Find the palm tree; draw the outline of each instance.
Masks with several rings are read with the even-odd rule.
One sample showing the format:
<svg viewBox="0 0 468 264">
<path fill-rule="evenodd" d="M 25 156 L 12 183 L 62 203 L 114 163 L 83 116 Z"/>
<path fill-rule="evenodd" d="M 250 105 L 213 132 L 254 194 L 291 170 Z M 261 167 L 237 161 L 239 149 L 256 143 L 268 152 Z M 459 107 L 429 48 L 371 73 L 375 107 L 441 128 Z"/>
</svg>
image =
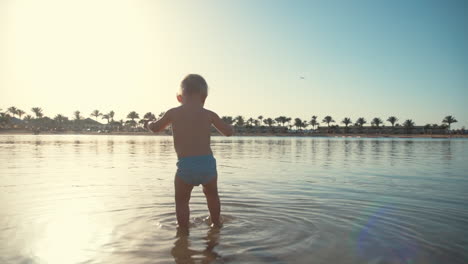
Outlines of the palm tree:
<svg viewBox="0 0 468 264">
<path fill-rule="evenodd" d="M 139 120 L 139 124 L 140 124 L 144 126 L 145 122 L 149 121 L 156 120 L 156 118 L 154 114 L 150 112 L 148 112 L 142 117 L 144 118 Z"/>
<path fill-rule="evenodd" d="M 317 121 L 317 116 L 313 115 L 315 116 L 312 116 L 310 123 L 312 126 L 314 130 L 316 125 L 317 126 L 319 123 Z"/>
<path fill-rule="evenodd" d="M 349 117 L 345 117 L 341 122 L 342 123 L 345 125 L 345 130 L 347 133 L 348 129 L 348 125 L 352 123 L 351 119 Z"/>
<path fill-rule="evenodd" d="M 446 116 L 443 120 L 442 123 L 444 123 L 448 124 L 448 128 L 450 131 L 450 127 L 452 123 L 454 123 L 458 122 L 453 116 L 449 115 L 450 116 Z"/>
<path fill-rule="evenodd" d="M 258 119 L 261 121 L 259 123 L 261 124 L 264 117 L 261 115 L 259 117 L 258 115 Z"/>
<path fill-rule="evenodd" d="M 36 118 L 41 118 L 43 115 L 42 111 L 44 111 L 40 108 L 38 107 L 34 107 L 30 110 L 36 115 Z"/>
<path fill-rule="evenodd" d="M 303 123 L 301 119 L 299 118 L 295 118 L 294 121 L 294 127 L 295 125 L 297 130 L 298 129 L 300 130 L 302 127 Z"/>
<path fill-rule="evenodd" d="M 139 119 L 139 117 L 138 113 L 134 112 L 136 111 L 131 111 L 127 116 L 127 118 L 132 120 L 133 122 L 134 120 L 135 119 Z"/>
<path fill-rule="evenodd" d="M 284 128 L 285 123 L 289 122 L 292 119 L 285 116 L 279 116 L 279 117 L 274 120 L 279 124 L 280 122 L 282 127 L 283 126 Z"/>
<path fill-rule="evenodd" d="M 65 121 L 69 119 L 68 118 L 60 114 L 57 114 L 54 118 L 54 119 L 57 123 L 61 124 Z"/>
<path fill-rule="evenodd" d="M 132 119 L 130 120 L 128 120 L 124 123 L 127 125 L 131 127 L 135 127 L 137 123 L 134 119 L 139 119 L 139 115 L 135 111 L 131 111 L 127 116 L 128 119 Z"/>
<path fill-rule="evenodd" d="M 160 112 L 160 114 L 158 116 L 159 119 L 163 117 L 165 113 L 166 112 Z"/>
<path fill-rule="evenodd" d="M 441 124 L 439 127 L 439 128 L 444 129 L 448 129 L 448 125 L 446 124 Z"/>
<path fill-rule="evenodd" d="M 17 109 L 17 114 L 21 120 L 22 115 L 26 114 L 24 113 L 26 112 L 20 109 Z"/>
<path fill-rule="evenodd" d="M 55 125 L 55 129 L 63 129 L 63 125 L 68 119 L 68 118 L 60 114 L 58 114 L 54 117 Z"/>
<path fill-rule="evenodd" d="M 403 124 L 403 125 L 405 128 L 408 134 L 409 133 L 410 133 L 411 130 L 414 126 L 414 122 L 410 119 L 406 120 Z"/>
<path fill-rule="evenodd" d="M 115 114 L 114 111 L 111 110 L 108 114 L 109 118 L 110 118 L 111 122 L 114 122 L 114 118 L 113 120 Z"/>
<path fill-rule="evenodd" d="M 376 117 L 371 121 L 371 124 L 376 126 L 378 128 L 380 124 L 384 123 L 383 122 L 380 118 Z"/>
<path fill-rule="evenodd" d="M 81 119 L 80 112 L 81 111 L 75 111 L 73 114 L 76 121 L 77 119 L 77 121 Z"/>
<path fill-rule="evenodd" d="M 282 118 L 281 117 L 277 117 L 272 120 L 274 120 L 277 125 L 278 123 L 278 126 L 281 126 L 281 122 Z"/>
<path fill-rule="evenodd" d="M 284 126 L 284 124 L 286 121 L 285 122 L 286 117 L 284 116 L 280 116 L 274 119 L 274 121 L 279 125 Z"/>
<path fill-rule="evenodd" d="M 255 121 L 251 116 L 247 121 L 247 125 L 249 126 L 253 126 L 253 125 Z"/>
<path fill-rule="evenodd" d="M 125 121 L 125 123 L 127 126 L 134 127 L 136 126 L 137 122 L 133 120 L 129 120 Z"/>
<path fill-rule="evenodd" d="M 8 124 L 9 122 L 10 124 L 10 119 L 11 119 L 10 115 L 6 112 L 1 112 L 0 115 L 0 126 L 3 126 Z"/>
<path fill-rule="evenodd" d="M 332 118 L 331 116 L 325 116 L 325 117 L 322 121 L 323 123 L 327 123 L 328 127 L 330 127 L 330 123 L 334 123 L 335 122 Z"/>
<path fill-rule="evenodd" d="M 357 125 L 361 127 L 362 128 L 365 123 L 366 125 L 367 121 L 362 117 L 361 117 L 357 119 L 356 124 Z"/>
<path fill-rule="evenodd" d="M 144 119 L 140 119 L 138 122 L 141 126 L 142 124 L 142 128 L 147 120 L 143 118 Z"/>
<path fill-rule="evenodd" d="M 96 119 L 97 122 L 97 118 L 103 114 L 98 111 L 100 110 L 94 110 L 91 114 L 92 117 L 93 115 Z"/>
<path fill-rule="evenodd" d="M 351 119 L 349 117 L 345 117 L 342 121 L 341 123 L 343 123 L 347 128 L 348 126 L 348 125 L 352 123 Z"/>
<path fill-rule="evenodd" d="M 23 120 L 28 121 L 32 120 L 33 117 L 30 115 L 26 115 Z"/>
<path fill-rule="evenodd" d="M 234 122 L 233 118 L 230 116 L 222 116 L 221 119 L 226 123 L 230 125 L 232 125 Z"/>
<path fill-rule="evenodd" d="M 104 119 L 106 119 L 108 124 L 109 124 L 110 120 L 110 118 L 109 114 L 104 114 L 104 116 L 103 114 L 101 118 Z"/>
<path fill-rule="evenodd" d="M 266 118 L 268 119 L 264 119 L 263 122 L 270 127 L 276 122 L 271 118 Z"/>
<path fill-rule="evenodd" d="M 393 128 L 395 124 L 398 120 L 398 118 L 394 116 L 389 116 L 391 117 L 388 117 L 387 121 L 391 123 L 391 124 Z"/>
<path fill-rule="evenodd" d="M 292 119 L 291 117 L 285 117 L 285 123 L 289 123 L 287 124 L 289 125 Z"/>
<path fill-rule="evenodd" d="M 286 123 L 288 123 L 291 119 L 290 117 L 288 121 L 288 117 L 285 116 L 281 116 L 281 120 L 280 123 L 281 121 L 281 126 L 282 126 L 284 127 Z"/>
<path fill-rule="evenodd" d="M 156 120 L 156 118 L 154 114 L 150 112 L 147 112 L 144 116 L 143 118 L 147 120 Z"/>
<path fill-rule="evenodd" d="M 18 109 L 16 107 L 12 106 L 8 108 L 7 111 L 14 117 L 17 113 Z"/>
<path fill-rule="evenodd" d="M 428 125 L 427 123 L 424 127 L 424 132 L 425 134 L 429 134 L 430 129 L 431 131 L 432 125 L 428 123 Z"/>
<path fill-rule="evenodd" d="M 240 127 L 244 126 L 245 120 L 244 122 L 244 117 L 239 115 L 240 116 L 235 117 L 235 119 L 234 119 L 236 123 L 235 126 Z"/>
</svg>

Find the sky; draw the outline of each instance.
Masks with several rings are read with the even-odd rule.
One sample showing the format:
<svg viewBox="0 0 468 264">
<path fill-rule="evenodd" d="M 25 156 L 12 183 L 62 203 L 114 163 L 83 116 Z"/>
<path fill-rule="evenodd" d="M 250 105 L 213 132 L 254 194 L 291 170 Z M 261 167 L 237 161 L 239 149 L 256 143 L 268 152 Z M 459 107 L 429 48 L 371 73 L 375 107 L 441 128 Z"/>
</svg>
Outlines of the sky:
<svg viewBox="0 0 468 264">
<path fill-rule="evenodd" d="M 453 128 L 468 126 L 468 1 L 397 0 L 393 1 L 360 0 L 272 1 L 255 0 L 223 1 L 61 0 L 0 0 L 0 109 L 16 106 L 31 115 L 31 107 L 41 107 L 46 115 L 52 117 L 59 113 L 71 118 L 74 111 L 79 110 L 83 116 L 89 116 L 95 108 L 105 113 L 114 110 L 118 119 L 124 119 L 130 111 L 159 113 L 177 105 L 176 96 L 180 82 L 187 73 L 198 73 L 205 77 L 209 85 L 209 94 L 205 107 L 221 115 L 256 117 L 260 115 L 273 118 L 282 115 L 310 120 L 311 115 L 317 115 L 320 119 L 329 114 L 339 123 L 346 116 L 355 121 L 358 117 L 387 119 L 391 114 L 397 116 L 400 123 L 410 118 L 418 125 L 440 123 L 446 115 L 454 115 L 458 121 Z"/>
</svg>

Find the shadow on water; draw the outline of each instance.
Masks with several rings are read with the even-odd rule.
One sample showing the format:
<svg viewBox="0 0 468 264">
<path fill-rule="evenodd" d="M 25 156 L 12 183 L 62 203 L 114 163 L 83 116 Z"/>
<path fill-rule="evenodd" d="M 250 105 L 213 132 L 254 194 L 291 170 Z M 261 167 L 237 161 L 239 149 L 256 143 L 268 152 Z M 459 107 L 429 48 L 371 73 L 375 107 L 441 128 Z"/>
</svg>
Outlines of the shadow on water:
<svg viewBox="0 0 468 264">
<path fill-rule="evenodd" d="M 208 231 L 204 238 L 206 246 L 204 250 L 196 250 L 190 249 L 191 245 L 190 239 L 189 230 L 185 229 L 177 229 L 176 237 L 177 238 L 171 251 L 171 253 L 174 259 L 175 263 L 210 263 L 215 260 L 221 257 L 214 249 L 219 243 L 220 232 L 220 228 L 212 227 Z"/>
<path fill-rule="evenodd" d="M 452 141 L 450 140 L 446 140 L 448 141 L 441 141 L 442 149 L 441 147 L 442 151 L 443 159 L 448 161 L 451 160 L 452 160 Z"/>
</svg>

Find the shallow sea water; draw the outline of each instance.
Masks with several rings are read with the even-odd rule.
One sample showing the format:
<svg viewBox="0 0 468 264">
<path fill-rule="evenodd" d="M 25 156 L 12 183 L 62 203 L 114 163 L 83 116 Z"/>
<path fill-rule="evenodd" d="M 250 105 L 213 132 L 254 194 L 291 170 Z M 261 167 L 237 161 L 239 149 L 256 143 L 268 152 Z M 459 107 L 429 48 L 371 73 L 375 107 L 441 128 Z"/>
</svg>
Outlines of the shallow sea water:
<svg viewBox="0 0 468 264">
<path fill-rule="evenodd" d="M 177 234 L 173 197 L 173 183 L 176 159 L 170 136 L 0 135 L 0 263 L 42 264 L 89 263 L 379 263 L 468 263 L 468 139 L 398 139 L 267 137 L 212 137 L 212 148 L 218 164 L 219 184 L 224 225 L 221 229 L 210 228 L 205 200 L 200 187 L 194 188 L 191 203 L 191 227 L 189 235 Z"/>
</svg>

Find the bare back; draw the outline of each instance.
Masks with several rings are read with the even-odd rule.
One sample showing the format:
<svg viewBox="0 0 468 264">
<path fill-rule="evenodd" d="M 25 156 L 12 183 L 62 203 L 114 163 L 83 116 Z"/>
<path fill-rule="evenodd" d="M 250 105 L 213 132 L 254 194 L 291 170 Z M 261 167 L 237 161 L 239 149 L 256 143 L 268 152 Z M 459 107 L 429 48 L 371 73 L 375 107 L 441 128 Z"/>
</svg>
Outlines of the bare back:
<svg viewBox="0 0 468 264">
<path fill-rule="evenodd" d="M 212 153 L 210 146 L 211 124 L 212 126 L 213 116 L 211 111 L 207 110 L 200 106 L 181 105 L 181 106 L 172 109 L 171 117 L 175 151 L 179 158 L 190 156 L 196 156 L 213 154 Z"/>
<path fill-rule="evenodd" d="M 208 155 L 213 154 L 210 147 L 211 125 L 213 125 L 222 135 L 229 136 L 233 135 L 234 131 L 232 127 L 226 123 L 215 113 L 203 108 L 202 103 L 197 104 L 183 104 L 178 107 L 170 109 L 164 114 L 162 118 L 156 121 L 144 124 L 146 128 L 153 132 L 158 132 L 163 130 L 170 124 L 172 124 L 172 128 L 174 141 L 174 145 L 178 158 L 184 158 L 182 157 Z"/>
</svg>

